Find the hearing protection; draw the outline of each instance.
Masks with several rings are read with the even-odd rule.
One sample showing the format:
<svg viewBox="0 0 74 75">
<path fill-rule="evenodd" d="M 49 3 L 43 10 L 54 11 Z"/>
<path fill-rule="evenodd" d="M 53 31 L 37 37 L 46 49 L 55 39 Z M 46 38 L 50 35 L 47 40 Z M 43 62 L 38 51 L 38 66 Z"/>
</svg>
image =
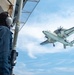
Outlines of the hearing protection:
<svg viewBox="0 0 74 75">
<path fill-rule="evenodd" d="M 1 13 L 0 14 L 0 24 L 6 26 L 10 27 L 11 26 L 13 21 L 12 18 L 8 12 L 3 12 Z"/>
<path fill-rule="evenodd" d="M 9 15 L 6 19 L 6 23 L 9 27 L 12 23 L 12 19 Z"/>
</svg>

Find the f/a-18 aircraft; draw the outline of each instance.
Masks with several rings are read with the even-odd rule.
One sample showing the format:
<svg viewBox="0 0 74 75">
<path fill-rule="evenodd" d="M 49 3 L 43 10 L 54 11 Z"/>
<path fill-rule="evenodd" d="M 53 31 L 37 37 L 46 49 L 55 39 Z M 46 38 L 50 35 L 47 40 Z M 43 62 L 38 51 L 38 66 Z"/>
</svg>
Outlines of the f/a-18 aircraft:
<svg viewBox="0 0 74 75">
<path fill-rule="evenodd" d="M 67 39 L 67 37 L 68 37 L 72 34 L 74 33 L 74 27 L 73 27 L 69 29 L 65 29 L 60 27 L 61 28 L 59 28 L 52 33 L 49 31 L 42 31 L 47 39 L 47 40 L 41 43 L 40 44 L 40 45 L 44 45 L 50 43 L 54 44 L 52 45 L 55 46 L 54 42 L 55 44 L 55 42 L 59 42 L 63 44 L 64 48 L 66 48 L 66 46 L 73 46 L 74 42 L 74 40 L 73 40 L 69 42 Z"/>
</svg>

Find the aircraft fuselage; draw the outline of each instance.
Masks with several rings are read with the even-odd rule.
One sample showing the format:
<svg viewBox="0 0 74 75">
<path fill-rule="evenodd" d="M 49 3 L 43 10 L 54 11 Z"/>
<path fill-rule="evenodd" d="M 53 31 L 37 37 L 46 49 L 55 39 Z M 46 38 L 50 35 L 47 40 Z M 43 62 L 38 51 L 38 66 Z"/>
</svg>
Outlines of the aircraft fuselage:
<svg viewBox="0 0 74 75">
<path fill-rule="evenodd" d="M 46 34 L 44 35 L 48 37 L 49 40 L 50 38 L 62 43 L 66 45 L 68 45 L 70 43 L 68 42 L 62 38 L 57 36 L 54 34 L 48 31 L 43 31 L 44 34 Z"/>
</svg>

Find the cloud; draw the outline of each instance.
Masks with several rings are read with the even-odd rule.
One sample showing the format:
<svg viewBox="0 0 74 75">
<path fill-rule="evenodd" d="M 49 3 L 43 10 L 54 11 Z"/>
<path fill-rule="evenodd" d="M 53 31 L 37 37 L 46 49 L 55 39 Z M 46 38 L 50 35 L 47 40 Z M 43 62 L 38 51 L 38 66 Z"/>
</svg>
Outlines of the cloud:
<svg viewBox="0 0 74 75">
<path fill-rule="evenodd" d="M 44 34 L 42 33 L 42 30 L 48 30 L 50 28 L 50 30 L 52 29 L 50 27 L 48 28 L 48 26 L 46 28 L 44 26 L 41 27 L 41 26 L 40 27 L 38 26 L 38 27 L 36 27 L 35 26 L 33 27 L 33 26 L 29 26 L 28 25 L 23 28 L 21 31 L 19 35 L 19 40 L 18 41 L 19 43 L 18 43 L 18 48 L 21 42 L 21 48 L 20 49 L 24 51 L 24 50 L 27 50 L 28 54 L 31 58 L 36 58 L 36 56 L 34 56 L 39 54 L 45 54 L 45 53 L 57 53 L 57 52 L 65 52 L 66 51 L 67 52 L 67 51 L 70 51 L 70 49 L 68 49 L 68 46 L 67 49 L 64 50 L 63 45 L 61 43 L 58 42 L 58 43 L 55 43 L 56 47 L 53 47 L 53 45 L 52 44 L 44 45 L 44 46 L 42 46 L 39 44 L 45 40 L 47 39 L 45 37 Z M 55 27 L 54 26 L 52 27 L 53 28 L 55 29 Z M 52 30 L 53 32 L 54 30 Z M 72 38 L 72 37 L 69 37 Z M 25 32 L 23 33 L 23 32 Z M 37 25 L 36 26 L 37 26 Z M 57 26 L 57 25 L 56 25 Z M 20 39 L 21 38 L 21 39 Z M 70 39 L 71 40 L 71 39 Z M 71 47 L 70 47 L 71 48 Z"/>
<path fill-rule="evenodd" d="M 74 73 L 74 68 L 70 67 L 54 67 L 56 68 L 46 69 L 41 69 L 43 68 L 37 69 L 30 69 L 28 72 L 26 69 L 22 70 L 24 69 L 20 69 L 16 70 L 16 73 L 14 74 L 23 75 L 25 74 L 26 75 L 46 75 L 44 74 L 50 75 L 48 74 L 54 75 L 55 73 L 55 75 L 63 73 L 67 73 L 65 74 L 70 73 Z"/>
<path fill-rule="evenodd" d="M 74 68 L 70 67 L 57 67 L 53 69 L 55 70 L 65 72 L 74 72 Z"/>
<path fill-rule="evenodd" d="M 27 58 L 22 58 L 24 61 L 24 59 L 27 60 L 22 62 L 22 59 L 20 63 L 19 60 L 14 70 L 14 73 L 19 75 L 62 75 L 60 74 L 65 75 L 67 74 L 68 75 L 67 73 L 72 73 L 73 71 L 73 74 L 72 75 L 74 74 L 74 70 L 73 65 L 74 61 L 72 57 L 73 57 L 72 55 L 74 55 L 74 51 L 73 53 L 74 48 L 72 47 L 67 47 L 67 49 L 64 49 L 62 44 L 58 42 L 54 44 L 57 46 L 53 47 L 52 44 L 48 44 L 43 46 L 40 45 L 40 43 L 47 39 L 46 38 L 42 32 L 44 30 L 50 30 L 52 32 L 57 29 L 57 28 L 61 26 L 62 27 L 66 29 L 68 29 L 72 27 L 74 27 L 74 3 L 72 6 L 68 5 L 68 0 L 53 0 L 47 0 L 47 1 L 41 0 L 42 3 L 44 1 L 44 4 L 40 5 L 41 7 L 36 8 L 35 10 L 24 27 L 21 29 L 19 33 L 17 47 L 19 51 L 20 49 L 20 52 L 27 53 L 30 58 L 26 57 Z M 70 37 L 67 39 L 72 40 L 74 35 Z M 55 8 L 55 6 L 58 7 L 60 7 L 55 10 L 51 8 Z M 56 3 L 58 2 L 59 5 L 54 5 L 56 1 Z M 68 54 L 67 55 L 63 53 L 70 53 L 68 58 Z M 42 55 L 42 57 L 41 58 L 38 56 Z M 62 1 L 66 1 L 62 3 L 61 3 Z M 51 4 L 52 5 L 50 8 L 50 5 Z M 45 53 L 47 56 L 44 55 Z M 67 59 L 70 58 L 71 56 L 71 59 Z M 58 1 L 61 1 L 60 3 Z M 67 1 L 67 4 L 66 6 L 66 3 Z M 48 57 L 49 54 L 50 57 Z M 50 4 L 49 3 L 49 1 L 50 1 L 50 3 Z M 46 2 L 46 6 L 45 4 Z M 51 55 L 52 53 L 52 57 Z M 21 60 L 21 57 L 20 58 Z"/>
<path fill-rule="evenodd" d="M 18 66 L 17 64 L 15 68 L 14 66 L 14 73 L 20 75 L 35 75 L 35 74 L 27 69 L 27 65 L 26 64 L 22 62 L 18 62 Z"/>
<path fill-rule="evenodd" d="M 52 46 L 51 44 L 43 46 L 40 46 L 40 43 L 45 40 L 46 40 L 43 33 L 41 32 L 44 30 L 50 30 L 52 32 L 57 29 L 57 28 L 61 26 L 62 27 L 66 29 L 68 29 L 72 27 L 74 27 L 74 10 L 73 12 L 74 6 L 71 6 L 69 7 L 67 2 L 67 6 L 62 5 L 64 6 L 61 5 L 64 3 L 62 3 L 59 5 L 57 6 L 61 8 L 56 12 L 52 13 L 41 12 L 40 14 L 39 10 L 37 13 L 38 15 L 30 17 L 30 19 L 26 24 L 21 30 L 19 33 L 18 46 L 17 46 L 20 50 L 25 51 L 27 51 L 29 56 L 32 58 L 36 58 L 35 54 L 36 55 L 41 54 L 52 53 L 63 52 L 67 52 L 71 50 L 69 49 L 74 49 L 70 47 L 70 48 L 68 47 L 65 51 L 63 48 L 62 44 L 58 43 L 56 43 L 56 47 L 52 47 Z M 54 1 L 51 1 L 52 4 Z M 47 11 L 50 12 L 50 9 Z M 20 44 L 21 42 L 21 46 L 20 48 Z M 35 10 L 34 12 L 36 13 Z M 72 36 L 71 38 L 73 39 Z"/>
<path fill-rule="evenodd" d="M 21 62 L 19 63 L 18 64 L 14 69 L 14 73 L 20 75 L 25 75 L 23 74 L 28 75 L 38 75 L 48 72 L 44 69 L 42 68 L 27 68 L 27 64 L 25 64 Z M 35 67 L 36 65 L 32 63 Z M 37 63 L 37 65 L 38 65 L 38 64 Z M 45 72 L 45 71 L 46 71 L 47 72 Z"/>
</svg>

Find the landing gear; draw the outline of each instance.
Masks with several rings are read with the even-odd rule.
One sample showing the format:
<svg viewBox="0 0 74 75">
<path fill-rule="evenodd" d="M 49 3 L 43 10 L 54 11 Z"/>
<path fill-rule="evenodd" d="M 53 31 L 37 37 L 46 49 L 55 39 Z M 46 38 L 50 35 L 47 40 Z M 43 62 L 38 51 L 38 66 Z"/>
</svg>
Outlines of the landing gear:
<svg viewBox="0 0 74 75">
<path fill-rule="evenodd" d="M 55 47 L 55 44 L 53 42 L 53 47 Z"/>
<path fill-rule="evenodd" d="M 66 45 L 64 45 L 64 49 L 66 49 Z"/>
</svg>

